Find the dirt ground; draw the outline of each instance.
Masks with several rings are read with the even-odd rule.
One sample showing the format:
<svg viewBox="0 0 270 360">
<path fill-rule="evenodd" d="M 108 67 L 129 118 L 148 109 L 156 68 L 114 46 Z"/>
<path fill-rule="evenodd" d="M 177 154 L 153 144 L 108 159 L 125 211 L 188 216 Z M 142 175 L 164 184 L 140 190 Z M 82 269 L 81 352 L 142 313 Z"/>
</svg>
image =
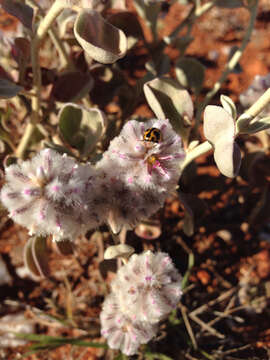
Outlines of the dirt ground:
<svg viewBox="0 0 270 360">
<path fill-rule="evenodd" d="M 239 175 L 234 179 L 225 178 L 218 170 L 211 154 L 204 155 L 187 168 L 180 181 L 180 190 L 201 200 L 195 208 L 195 227 L 193 236 L 184 235 L 183 228 L 185 212 L 178 196 L 171 196 L 155 218 L 161 222 L 161 236 L 153 240 L 144 240 L 131 231 L 127 233 L 127 243 L 135 247 L 137 252 L 147 249 L 161 249 L 171 255 L 179 271 L 184 275 L 187 269 L 189 256 L 193 254 L 195 263 L 189 275 L 189 284 L 186 288 L 177 312 L 170 321 L 161 324 L 159 336 L 146 347 L 154 353 L 161 353 L 173 359 L 203 359 L 226 360 L 249 359 L 270 359 L 270 204 L 269 178 L 270 174 L 269 140 L 266 134 L 258 136 L 239 137 L 237 141 L 243 153 L 260 150 L 268 140 L 268 149 L 254 165 L 252 172 L 245 172 L 246 155 Z M 28 317 L 35 320 L 37 333 L 51 335 L 75 337 L 91 333 L 91 340 L 103 342 L 99 334 L 99 314 L 103 299 L 109 288 L 109 284 L 117 265 L 113 262 L 105 263 L 102 258 L 104 247 L 114 242 L 106 226 L 77 240 L 74 255 L 63 256 L 59 254 L 54 244 L 50 242 L 50 277 L 37 282 L 20 276 L 15 270 L 23 265 L 23 247 L 28 238 L 27 231 L 10 220 L 2 210 L 0 222 L 0 252 L 12 277 L 12 284 L 0 286 L 0 315 L 25 311 Z M 214 8 L 198 20 L 192 32 L 194 40 L 188 48 L 187 55 L 197 58 L 206 68 L 206 78 L 202 94 L 202 98 L 220 76 L 232 47 L 240 44 L 248 21 L 248 15 L 245 9 L 218 9 Z M 247 48 L 237 69 L 229 75 L 219 94 L 212 100 L 211 104 L 219 104 L 220 93 L 228 95 L 238 104 L 239 96 L 251 83 L 255 75 L 263 75 L 270 72 L 270 2 L 261 0 L 255 28 Z M 116 352 L 101 349 L 73 347 L 66 345 L 55 350 L 45 351 L 25 358 L 29 360 L 75 359 L 79 360 L 116 359 Z M 142 78 L 144 65 L 149 56 L 139 44 L 127 55 L 132 68 L 123 68 L 131 83 L 136 78 Z M 160 34 L 167 35 L 188 13 L 187 6 L 175 4 L 162 14 L 166 24 Z M 16 348 L 4 348 L 0 348 L 0 360 L 16 360 L 27 350 L 27 346 Z M 152 113 L 143 99 L 133 112 L 138 115 L 150 117 Z M 35 310 L 39 309 L 64 321 L 64 325 L 40 315 Z M 167 52 L 173 64 L 179 55 L 178 49 L 169 48 Z M 108 114 L 114 105 L 113 101 L 104 107 Z M 140 359 L 147 358 L 140 354 Z"/>
</svg>

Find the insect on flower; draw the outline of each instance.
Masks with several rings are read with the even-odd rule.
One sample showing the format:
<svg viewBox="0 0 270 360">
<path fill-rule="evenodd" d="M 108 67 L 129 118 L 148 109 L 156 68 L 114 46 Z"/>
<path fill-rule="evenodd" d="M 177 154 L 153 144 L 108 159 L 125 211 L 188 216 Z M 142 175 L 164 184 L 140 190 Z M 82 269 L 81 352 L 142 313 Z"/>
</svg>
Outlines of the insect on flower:
<svg viewBox="0 0 270 360">
<path fill-rule="evenodd" d="M 143 135 L 143 140 L 148 142 L 159 143 L 162 141 L 162 137 L 161 130 L 157 128 L 153 127 L 146 130 Z"/>
</svg>

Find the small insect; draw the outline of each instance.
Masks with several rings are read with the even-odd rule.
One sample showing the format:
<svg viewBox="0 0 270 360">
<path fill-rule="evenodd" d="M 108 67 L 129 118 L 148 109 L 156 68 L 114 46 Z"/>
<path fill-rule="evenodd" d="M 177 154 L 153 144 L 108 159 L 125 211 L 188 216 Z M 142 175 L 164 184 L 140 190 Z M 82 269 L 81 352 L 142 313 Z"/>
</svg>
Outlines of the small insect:
<svg viewBox="0 0 270 360">
<path fill-rule="evenodd" d="M 146 130 L 143 135 L 143 140 L 148 142 L 159 143 L 162 141 L 162 135 L 160 129 L 152 127 Z"/>
</svg>

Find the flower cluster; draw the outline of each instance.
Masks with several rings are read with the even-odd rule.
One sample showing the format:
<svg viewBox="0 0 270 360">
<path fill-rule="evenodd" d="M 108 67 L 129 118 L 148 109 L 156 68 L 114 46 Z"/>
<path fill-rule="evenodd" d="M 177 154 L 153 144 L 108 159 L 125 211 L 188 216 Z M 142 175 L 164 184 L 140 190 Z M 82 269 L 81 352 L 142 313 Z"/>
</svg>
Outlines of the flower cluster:
<svg viewBox="0 0 270 360">
<path fill-rule="evenodd" d="M 119 136 L 113 139 L 110 144 L 108 151 L 103 154 L 103 159 L 96 165 L 103 175 L 104 182 L 103 186 L 106 193 L 110 192 L 110 209 L 106 216 L 112 228 L 117 224 L 132 227 L 141 219 L 147 218 L 161 207 L 169 193 L 176 189 L 180 175 L 180 166 L 186 156 L 182 146 L 181 138 L 174 131 L 168 120 L 161 120 L 153 119 L 146 122 L 140 122 L 132 120 L 126 123 Z"/>
<path fill-rule="evenodd" d="M 160 252 L 154 255 L 150 250 L 139 255 L 132 255 L 128 263 L 120 268 L 112 284 L 112 292 L 106 299 L 100 316 L 101 320 L 101 334 L 106 338 L 110 347 L 114 349 L 120 349 L 125 355 L 134 355 L 137 351 L 139 346 L 148 342 L 156 335 L 159 321 L 166 318 L 172 310 L 176 308 L 182 294 L 181 287 L 181 277 L 174 266 L 170 257 L 165 253 Z"/>
<path fill-rule="evenodd" d="M 130 121 L 124 126 L 119 136 L 112 141 L 108 150 L 95 167 L 89 163 L 84 165 L 78 163 L 72 158 L 65 155 L 61 155 L 50 149 L 43 150 L 31 160 L 7 167 L 6 172 L 6 183 L 1 192 L 1 200 L 10 212 L 10 217 L 18 223 L 27 227 L 31 234 L 45 235 L 52 234 L 56 240 L 64 238 L 74 239 L 79 235 L 104 223 L 108 223 L 114 233 L 119 232 L 123 226 L 130 228 L 134 227 L 139 221 L 152 215 L 162 206 L 169 192 L 175 190 L 180 176 L 180 165 L 184 158 L 185 154 L 183 150 L 180 137 L 174 132 L 168 120 L 151 120 L 145 123 Z"/>
<path fill-rule="evenodd" d="M 68 238 L 75 238 L 80 234 L 86 231 L 87 228 L 93 227 L 99 224 L 97 215 L 93 211 L 93 204 L 92 193 L 94 189 L 93 175 L 94 171 L 91 166 L 80 165 L 73 159 L 64 155 L 62 156 L 54 151 L 46 148 L 31 160 L 23 162 L 21 165 L 12 165 L 6 168 L 6 183 L 1 192 L 1 201 L 10 210 L 10 217 L 19 224 L 23 225 L 29 229 L 30 234 L 46 235 L 53 234 L 55 239 Z"/>
</svg>

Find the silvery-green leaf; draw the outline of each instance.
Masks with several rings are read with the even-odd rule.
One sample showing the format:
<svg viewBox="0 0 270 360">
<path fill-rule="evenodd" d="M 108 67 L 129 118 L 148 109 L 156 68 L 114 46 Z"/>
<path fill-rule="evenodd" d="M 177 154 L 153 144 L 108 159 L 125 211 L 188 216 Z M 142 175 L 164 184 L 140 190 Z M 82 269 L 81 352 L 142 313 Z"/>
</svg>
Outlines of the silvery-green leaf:
<svg viewBox="0 0 270 360">
<path fill-rule="evenodd" d="M 78 149 L 82 156 L 88 156 L 91 152 L 104 133 L 106 124 L 106 119 L 104 113 L 98 109 L 94 108 L 89 108 L 89 109 L 79 105 L 70 103 L 64 105 L 61 109 L 59 113 L 59 127 L 61 134 L 65 140 L 72 146 Z"/>
<path fill-rule="evenodd" d="M 231 115 L 234 120 L 236 120 L 237 114 L 236 106 L 235 105 L 233 101 L 228 96 L 222 95 L 221 94 L 220 99 L 221 103 L 224 109 L 225 110 Z"/>
<path fill-rule="evenodd" d="M 11 98 L 15 96 L 22 90 L 23 90 L 23 87 L 20 86 L 7 79 L 3 78 L 1 78 L 0 81 L 0 100 L 1 98 L 6 99 Z"/>
<path fill-rule="evenodd" d="M 170 59 L 168 55 L 163 53 L 159 56 L 152 60 L 150 60 L 145 64 L 145 68 L 156 77 L 160 77 L 166 74 L 170 71 Z"/>
<path fill-rule="evenodd" d="M 185 88 L 189 88 L 191 89 L 197 94 L 200 92 L 203 85 L 204 79 L 205 69 L 203 65 L 197 60 L 194 58 L 181 58 L 176 64 L 176 68 L 175 70 L 177 79 L 181 85 Z"/>
<path fill-rule="evenodd" d="M 35 264 L 39 272 L 42 277 L 45 277 L 49 275 L 49 265 L 48 267 L 49 252 L 47 246 L 47 241 L 46 237 L 38 236 L 34 237 L 33 236 L 32 245 L 32 253 Z"/>
<path fill-rule="evenodd" d="M 31 275 L 35 280 L 39 280 L 41 277 L 40 271 L 39 270 L 36 264 L 35 260 L 33 256 L 32 248 L 32 244 L 34 239 L 34 237 L 30 237 L 24 247 L 24 264 L 29 271 Z"/>
<path fill-rule="evenodd" d="M 127 50 L 127 39 L 123 31 L 115 27 L 109 23 L 96 11 L 84 9 L 78 15 L 74 25 L 74 33 L 77 40 L 88 55 L 98 62 L 106 64 L 114 63 L 125 55 Z"/>
<path fill-rule="evenodd" d="M 148 4 L 145 0 L 134 0 L 133 3 L 139 15 L 152 30 L 153 31 L 155 31 L 157 21 L 159 13 L 160 13 L 160 4 L 156 2 L 155 3 L 153 2 Z"/>
<path fill-rule="evenodd" d="M 270 128 L 270 116 L 259 119 L 256 119 L 256 118 L 248 124 L 248 125 L 244 131 L 239 131 L 242 133 L 251 134 L 256 133 L 260 131 L 265 130 Z"/>
<path fill-rule="evenodd" d="M 178 132 L 185 141 L 188 138 L 191 127 L 191 122 L 193 115 L 193 104 L 190 96 L 187 91 L 181 88 L 177 81 L 165 77 L 163 78 L 157 78 L 147 82 L 144 86 L 144 92 L 149 105 L 157 117 L 158 118 L 163 119 L 168 118 L 174 127 L 174 130 Z"/>
<path fill-rule="evenodd" d="M 238 146 L 234 141 L 235 137 L 235 125 L 234 120 L 230 114 L 220 106 L 210 105 L 205 108 L 204 117 L 204 134 L 207 140 L 213 145 L 214 151 L 214 158 L 218 168 L 222 174 L 226 176 L 231 178 L 237 175 L 240 167 L 241 161 L 241 154 L 240 150 Z"/>
<path fill-rule="evenodd" d="M 205 108 L 204 115 L 204 123 L 203 128 L 206 139 L 214 145 L 216 145 L 216 142 L 224 138 L 229 140 L 234 139 L 235 133 L 235 124 L 233 119 L 231 115 L 225 110 L 222 107 L 214 105 L 209 105 Z"/>
<path fill-rule="evenodd" d="M 241 154 L 240 149 L 234 140 L 229 140 L 225 138 L 219 140 L 219 141 L 215 143 L 214 152 L 214 158 L 217 166 L 221 173 L 226 176 L 230 178 L 236 177 L 240 169 L 241 161 Z"/>
<path fill-rule="evenodd" d="M 26 27 L 31 30 L 32 30 L 33 12 L 33 8 L 25 4 L 20 0 L 1 0 L 1 7 L 7 12 L 11 15 L 15 17 Z"/>
<path fill-rule="evenodd" d="M 237 133 L 245 133 L 247 130 L 252 119 L 253 119 L 251 115 L 244 113 L 237 119 L 236 125 Z"/>
<path fill-rule="evenodd" d="M 140 24 L 137 17 L 134 13 L 126 11 L 122 11 L 111 15 L 108 19 L 109 23 L 111 24 L 117 28 L 122 30 L 127 38 L 128 45 L 128 49 L 130 49 L 136 44 L 138 40 L 143 38 L 143 32 Z"/>
</svg>

